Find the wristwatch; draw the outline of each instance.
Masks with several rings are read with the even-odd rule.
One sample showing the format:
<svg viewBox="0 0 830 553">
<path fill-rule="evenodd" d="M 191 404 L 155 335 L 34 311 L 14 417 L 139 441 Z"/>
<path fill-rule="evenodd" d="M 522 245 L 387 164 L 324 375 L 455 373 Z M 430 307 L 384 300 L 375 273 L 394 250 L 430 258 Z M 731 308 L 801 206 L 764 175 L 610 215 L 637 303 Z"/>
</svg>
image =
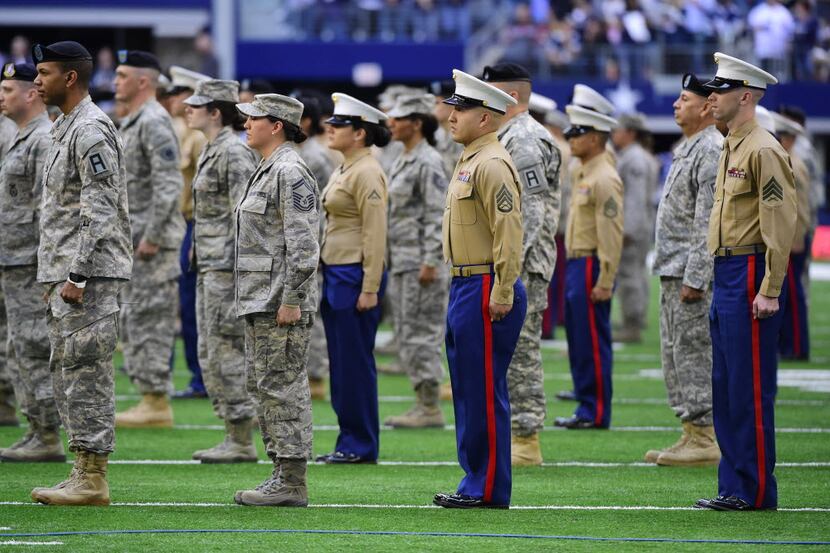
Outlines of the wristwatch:
<svg viewBox="0 0 830 553">
<path fill-rule="evenodd" d="M 70 273 L 69 277 L 68 277 L 67 281 L 79 289 L 85 289 L 87 282 L 87 277 L 73 273 Z"/>
</svg>

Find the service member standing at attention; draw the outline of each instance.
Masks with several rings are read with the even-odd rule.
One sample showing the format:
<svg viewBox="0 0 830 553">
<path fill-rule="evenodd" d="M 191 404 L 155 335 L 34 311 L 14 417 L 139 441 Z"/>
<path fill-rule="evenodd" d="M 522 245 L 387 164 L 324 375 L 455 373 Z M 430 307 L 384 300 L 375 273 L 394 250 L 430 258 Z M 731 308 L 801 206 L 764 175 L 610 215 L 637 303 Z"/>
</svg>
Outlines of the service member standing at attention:
<svg viewBox="0 0 830 553">
<path fill-rule="evenodd" d="M 715 440 L 712 418 L 712 355 L 708 316 L 710 304 L 713 263 L 706 244 L 709 218 L 714 197 L 715 181 L 723 138 L 715 127 L 711 107 L 707 100 L 709 93 L 694 74 L 685 74 L 682 81 L 682 90 L 673 105 L 675 121 L 683 132 L 683 138 L 674 150 L 672 165 L 667 176 L 657 214 L 653 273 L 660 277 L 660 330 L 662 365 L 670 408 L 682 423 L 682 432 L 675 444 L 659 450 L 653 449 L 646 452 L 645 461 L 664 465 L 699 465 L 716 464 L 720 459 L 720 451 Z"/>
<path fill-rule="evenodd" d="M 29 424 L 28 430 L 21 439 L 10 447 L 0 451 L 0 460 L 26 462 L 65 461 L 66 457 L 59 432 L 60 420 L 55 401 L 49 366 L 50 353 L 46 317 L 43 302 L 45 287 L 37 282 L 37 249 L 39 241 L 38 217 L 42 190 L 42 172 L 52 140 L 49 132 L 52 126 L 43 103 L 33 83 L 37 73 L 35 65 L 7 63 L 0 77 L 0 100 L 4 114 L 16 123 L 19 129 L 0 167 L 0 219 L 5 225 L 0 237 L 0 288 L 6 301 L 5 309 L 9 323 L 9 339 L 7 343 L 7 361 L 19 406 Z"/>
<path fill-rule="evenodd" d="M 1 290 L 0 293 L 0 426 L 19 426 L 15 404 L 15 397 L 11 373 L 6 361 L 7 333 L 7 327 L 5 301 Z M 18 130 L 16 123 L 0 112 L 0 165 L 2 165 L 4 155 L 9 148 Z"/>
<path fill-rule="evenodd" d="M 639 134 L 645 132 L 645 122 L 642 115 L 622 115 L 618 119 L 618 127 L 612 131 L 611 137 L 618 156 L 617 170 L 623 183 L 624 197 L 624 225 L 623 246 L 617 279 L 618 287 L 616 294 L 619 298 L 622 315 L 622 326 L 615 334 L 616 341 L 628 343 L 641 343 L 641 331 L 646 325 L 649 285 L 646 265 L 646 259 L 653 239 L 652 195 L 656 189 L 656 177 L 650 155 L 639 142 Z"/>
<path fill-rule="evenodd" d="M 39 223 L 41 241 L 38 251 L 38 281 L 48 285 L 47 319 L 51 346 L 50 368 L 55 396 L 63 425 L 69 439 L 69 448 L 76 453 L 74 468 L 66 480 L 50 488 L 35 488 L 30 495 L 37 502 L 58 505 L 109 505 L 110 499 L 106 476 L 108 457 L 114 448 L 115 397 L 113 355 L 118 338 L 118 290 L 132 273 L 132 253 L 123 148 L 120 138 L 109 117 L 91 102 L 88 91 L 93 65 L 90 53 L 77 42 L 64 41 L 45 46 L 38 44 L 32 50 L 38 73 L 34 83 L 44 103 L 60 107 L 63 115 L 54 122 L 51 133 L 54 141 L 48 154 L 43 176 L 43 193 Z"/>
<path fill-rule="evenodd" d="M 559 219 L 561 194 L 559 186 L 561 155 L 550 133 L 532 117 L 528 110 L 531 93 L 530 75 L 525 68 L 516 64 L 506 63 L 484 68 L 483 80 L 513 97 L 518 103 L 508 107 L 499 130 L 499 140 L 510 155 L 522 182 L 521 207 L 523 230 L 522 265 L 521 280 L 525 287 L 527 298 L 527 313 L 508 372 L 508 383 L 511 408 L 511 456 L 513 466 L 541 465 L 543 461 L 538 436 L 544 425 L 546 406 L 541 349 L 542 318 L 548 303 L 548 290 L 556 262 L 555 234 Z"/>
<path fill-rule="evenodd" d="M 612 387 L 612 346 L 610 320 L 611 301 L 623 240 L 623 209 L 622 182 L 610 161 L 606 148 L 610 132 L 616 122 L 612 117 L 578 106 L 570 105 L 565 108 L 571 124 L 564 135 L 569 139 L 572 155 L 581 162 L 571 175 L 571 200 L 565 240 L 568 259 L 566 270 L 565 296 L 565 311 L 568 352 L 576 399 L 579 404 L 573 416 L 568 418 L 559 417 L 555 421 L 556 426 L 572 429 L 606 428 L 610 427 Z"/>
<path fill-rule="evenodd" d="M 174 346 L 177 309 L 177 280 L 180 274 L 179 252 L 185 232 L 185 222 L 179 210 L 179 201 L 183 183 L 179 160 L 178 141 L 169 115 L 154 97 L 160 71 L 158 59 L 148 51 L 118 51 L 119 65 L 116 70 L 116 100 L 125 104 L 128 114 L 119 128 L 125 144 L 129 205 L 135 255 L 133 278 L 122 294 L 124 309 L 120 318 L 125 364 L 130 379 L 142 395 L 140 403 L 117 415 L 116 424 L 120 427 L 172 427 L 173 415 L 168 398 L 172 387 L 170 361 Z"/>
<path fill-rule="evenodd" d="M 773 472 L 775 464 L 774 405 L 776 392 L 777 350 L 783 304 L 786 300 L 786 270 L 796 224 L 796 190 L 789 156 L 771 134 L 759 126 L 755 118 L 756 107 L 768 85 L 778 83 L 774 76 L 737 58 L 716 52 L 715 57 L 718 68 L 715 78 L 704 85 L 712 93 L 709 97 L 715 119 L 726 123 L 729 129 L 720 158 L 708 237 L 709 252 L 715 256 L 713 297 L 710 318 L 713 352 L 713 413 L 715 430 L 722 453 L 718 474 L 718 496 L 713 499 L 700 499 L 694 506 L 716 510 L 777 509 L 777 485 Z"/>
<path fill-rule="evenodd" d="M 497 132 L 509 107 L 518 104 L 514 98 L 495 87 L 458 70 L 454 70 L 455 93 L 444 101 L 454 107 L 449 119 L 453 140 L 466 145 L 449 185 L 442 227 L 444 260 L 452 264 L 452 278 L 447 319 L 446 347 L 453 392 L 458 460 L 465 474 L 455 493 L 437 493 L 432 501 L 446 508 L 509 508 L 512 488 L 510 441 L 510 403 L 508 395 L 507 373 L 526 314 L 527 298 L 520 277 L 522 254 L 522 195 L 519 175 L 504 147 L 499 143 Z"/>
<path fill-rule="evenodd" d="M 308 505 L 306 479 L 307 462 L 312 450 L 312 407 L 306 370 L 312 321 L 317 308 L 316 272 L 319 260 L 319 206 L 317 186 L 310 170 L 290 143 L 300 143 L 307 138 L 299 128 L 303 105 L 298 100 L 277 94 L 258 94 L 252 102 L 238 105 L 239 111 L 248 117 L 246 125 L 248 144 L 262 155 L 262 160 L 250 180 L 236 209 L 236 311 L 244 320 L 248 390 L 255 399 L 261 431 L 267 454 L 273 463 L 273 474 L 255 489 L 235 492 L 235 502 L 241 505 L 303 507 Z"/>
<path fill-rule="evenodd" d="M 795 146 L 798 137 L 805 133 L 804 128 L 795 121 L 777 113 L 771 112 L 779 141 L 788 153 L 792 164 L 797 192 L 797 209 L 798 213 L 796 229 L 790 255 L 787 273 L 788 294 L 784 312 L 779 344 L 779 353 L 782 358 L 789 359 L 808 360 L 810 353 L 809 326 L 807 297 L 804 283 L 804 275 L 807 265 L 811 240 L 812 222 L 811 180 L 808 166 L 797 154 Z"/>
<path fill-rule="evenodd" d="M 399 96 L 395 105 L 388 113 L 392 138 L 402 143 L 405 150 L 394 164 L 389 175 L 389 225 L 388 236 L 390 284 L 398 293 L 392 298 L 400 362 L 407 373 L 416 393 L 416 404 L 404 414 L 388 418 L 384 424 L 406 428 L 443 427 L 445 420 L 439 404 L 440 385 L 444 376 L 441 347 L 445 326 L 449 275 L 442 259 L 440 231 L 446 195 L 447 179 L 440 154 L 434 148 L 434 135 L 438 125 L 433 115 L 434 97 L 430 94 Z"/>
<path fill-rule="evenodd" d="M 379 424 L 376 368 L 373 351 L 381 311 L 379 302 L 385 292 L 386 274 L 384 267 L 387 233 L 387 178 L 370 149 L 372 145 L 384 147 L 392 136 L 384 123 L 388 116 L 373 107 L 345 94 L 334 93 L 335 108 L 327 132 L 329 147 L 344 154 L 344 162 L 333 174 L 321 197 L 326 215 L 326 228 L 321 251 L 324 279 L 321 306 L 330 361 L 331 402 L 337 416 L 340 430 L 333 453 L 317 456 L 317 461 L 333 464 L 376 463 L 379 449 Z"/>
<path fill-rule="evenodd" d="M 256 450 L 252 443 L 254 404 L 246 388 L 244 322 L 237 318 L 233 267 L 235 235 L 232 210 L 241 197 L 257 163 L 255 152 L 239 141 L 234 125 L 239 119 L 237 108 L 239 82 L 224 80 L 209 80 L 198 83 L 194 94 L 186 100 L 186 114 L 189 127 L 203 132 L 208 141 L 199 158 L 193 180 L 194 226 L 194 241 L 192 263 L 198 272 L 196 291 L 199 357 L 205 383 L 216 416 L 224 421 L 226 432 L 224 441 L 212 448 L 195 452 L 192 457 L 205 463 L 257 462 Z"/>
</svg>

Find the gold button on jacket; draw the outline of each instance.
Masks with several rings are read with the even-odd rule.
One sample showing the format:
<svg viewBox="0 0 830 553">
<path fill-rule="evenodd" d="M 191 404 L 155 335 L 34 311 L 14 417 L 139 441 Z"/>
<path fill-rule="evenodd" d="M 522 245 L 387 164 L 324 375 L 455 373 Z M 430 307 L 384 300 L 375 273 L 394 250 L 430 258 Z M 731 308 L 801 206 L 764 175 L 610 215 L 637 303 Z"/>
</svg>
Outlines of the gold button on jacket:
<svg viewBox="0 0 830 553">
<path fill-rule="evenodd" d="M 520 273 L 523 235 L 521 209 L 521 197 L 518 174 L 508 153 L 498 140 L 497 134 L 493 132 L 480 137 L 466 147 L 462 153 L 449 186 L 442 226 L 444 259 L 454 265 L 473 265 L 490 264 L 494 265 L 495 279 L 490 298 L 497 304 L 513 304 L 513 286 Z"/>
<path fill-rule="evenodd" d="M 794 177 L 789 155 L 770 133 L 759 126 L 754 119 L 727 134 L 720 158 L 714 201 L 709 223 L 708 248 L 713 255 L 721 248 L 764 244 L 766 248 L 766 270 L 759 292 L 766 296 L 778 298 L 787 268 L 788 258 L 795 233 L 797 205 Z"/>
</svg>

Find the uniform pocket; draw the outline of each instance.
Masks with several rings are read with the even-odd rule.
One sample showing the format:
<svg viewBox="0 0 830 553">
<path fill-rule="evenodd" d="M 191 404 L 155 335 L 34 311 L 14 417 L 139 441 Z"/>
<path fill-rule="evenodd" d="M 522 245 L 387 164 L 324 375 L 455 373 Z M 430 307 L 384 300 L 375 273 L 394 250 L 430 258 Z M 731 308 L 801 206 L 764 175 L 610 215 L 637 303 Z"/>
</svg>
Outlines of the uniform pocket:
<svg viewBox="0 0 830 553">
<path fill-rule="evenodd" d="M 239 298 L 244 301 L 252 301 L 267 300 L 270 294 L 271 288 L 271 270 L 273 263 L 273 259 L 269 256 L 259 256 L 255 257 L 239 257 L 236 264 L 238 285 Z"/>
<path fill-rule="evenodd" d="M 78 368 L 100 359 L 104 359 L 114 351 L 118 335 L 117 317 L 112 316 L 106 318 L 86 326 L 76 331 L 65 338 L 64 353 L 64 369 Z"/>
<path fill-rule="evenodd" d="M 476 223 L 477 217 L 476 208 L 473 196 L 474 187 L 468 183 L 453 183 L 451 193 L 451 222 L 455 224 L 466 225 L 471 225 Z"/>
<path fill-rule="evenodd" d="M 240 206 L 240 210 L 257 214 L 264 215 L 267 209 L 267 198 L 258 196 L 250 196 L 244 200 Z"/>
<path fill-rule="evenodd" d="M 727 177 L 724 182 L 724 186 L 725 196 L 730 199 L 732 216 L 734 220 L 745 220 L 757 213 L 758 207 L 758 200 L 751 195 L 753 188 L 749 179 L 731 178 Z"/>
</svg>

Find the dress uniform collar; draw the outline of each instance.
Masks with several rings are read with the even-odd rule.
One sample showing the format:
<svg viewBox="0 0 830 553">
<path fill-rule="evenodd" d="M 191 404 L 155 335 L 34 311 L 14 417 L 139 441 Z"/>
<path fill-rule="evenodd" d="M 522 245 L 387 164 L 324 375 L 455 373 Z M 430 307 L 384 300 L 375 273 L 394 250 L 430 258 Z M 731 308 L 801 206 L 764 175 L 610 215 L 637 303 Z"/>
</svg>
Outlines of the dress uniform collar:
<svg viewBox="0 0 830 553">
<path fill-rule="evenodd" d="M 471 143 L 465 147 L 464 151 L 462 152 L 461 161 L 467 161 L 488 145 L 493 143 L 498 142 L 498 136 L 496 132 L 490 132 L 476 139 Z"/>
<path fill-rule="evenodd" d="M 728 134 L 725 141 L 731 151 L 735 151 L 743 141 L 758 125 L 757 121 L 753 117 L 753 119 L 745 123 L 738 128 Z"/>
<path fill-rule="evenodd" d="M 368 155 L 371 155 L 371 150 L 367 147 L 365 148 L 361 148 L 351 153 L 344 158 L 344 162 L 341 166 L 341 174 L 346 172 L 349 169 L 356 163 Z"/>
<path fill-rule="evenodd" d="M 579 177 L 582 178 L 588 173 L 592 172 L 604 162 L 606 158 L 605 152 L 602 152 L 597 155 L 581 165 L 579 171 Z"/>
<path fill-rule="evenodd" d="M 78 103 L 69 114 L 62 114 L 54 123 L 51 133 L 54 140 L 59 141 L 63 138 L 80 112 L 84 110 L 87 105 L 91 103 L 91 97 L 88 95 Z"/>
</svg>

